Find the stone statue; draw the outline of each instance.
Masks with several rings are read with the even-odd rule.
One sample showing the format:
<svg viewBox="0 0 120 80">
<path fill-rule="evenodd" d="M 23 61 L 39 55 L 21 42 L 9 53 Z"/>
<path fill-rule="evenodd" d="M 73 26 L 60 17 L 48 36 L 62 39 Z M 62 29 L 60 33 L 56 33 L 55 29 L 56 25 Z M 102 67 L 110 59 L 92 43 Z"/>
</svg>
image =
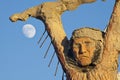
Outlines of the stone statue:
<svg viewBox="0 0 120 80">
<path fill-rule="evenodd" d="M 48 34 L 50 37 L 55 50 L 58 58 L 62 66 L 62 68 L 66 75 L 66 79 L 69 80 L 119 80 L 117 79 L 118 65 L 118 54 L 120 50 L 120 0 L 116 0 L 113 12 L 109 23 L 107 28 L 106 32 L 103 32 L 97 29 L 89 28 L 88 27 L 84 28 L 77 29 L 74 31 L 70 40 L 67 38 L 62 25 L 61 18 L 61 14 L 66 11 L 69 10 L 75 10 L 78 6 L 82 4 L 87 3 L 95 2 L 95 0 L 58 0 L 60 1 L 52 2 L 47 2 L 42 4 L 28 9 L 21 13 L 19 13 L 15 14 L 10 17 L 10 20 L 14 22 L 18 20 L 26 21 L 24 20 L 26 20 L 31 16 L 43 21 L 43 22 L 45 25 L 45 29 L 47 30 Z"/>
</svg>

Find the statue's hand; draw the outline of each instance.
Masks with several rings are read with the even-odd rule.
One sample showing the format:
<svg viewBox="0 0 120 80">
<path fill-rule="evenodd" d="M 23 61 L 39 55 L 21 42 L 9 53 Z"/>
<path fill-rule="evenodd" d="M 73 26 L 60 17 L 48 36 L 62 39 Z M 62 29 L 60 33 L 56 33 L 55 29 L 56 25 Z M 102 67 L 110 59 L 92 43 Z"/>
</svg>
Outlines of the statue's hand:
<svg viewBox="0 0 120 80">
<path fill-rule="evenodd" d="M 10 17 L 10 19 L 12 22 L 16 22 L 17 20 L 26 21 L 28 19 L 29 15 L 19 14 L 20 13 L 16 14 L 15 14 Z"/>
</svg>

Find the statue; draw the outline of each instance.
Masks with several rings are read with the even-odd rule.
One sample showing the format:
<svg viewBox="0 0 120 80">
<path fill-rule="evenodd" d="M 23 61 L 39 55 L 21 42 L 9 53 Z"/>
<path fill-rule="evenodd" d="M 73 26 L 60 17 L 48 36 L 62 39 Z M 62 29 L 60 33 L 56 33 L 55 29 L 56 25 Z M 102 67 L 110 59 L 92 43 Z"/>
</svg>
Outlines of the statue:
<svg viewBox="0 0 120 80">
<path fill-rule="evenodd" d="M 118 67 L 118 54 L 120 50 L 120 4 L 120 0 L 114 0 L 116 1 L 112 15 L 108 26 L 106 32 L 103 32 L 97 29 L 89 28 L 88 27 L 84 28 L 77 29 L 74 31 L 70 40 L 67 38 L 62 25 L 61 18 L 61 14 L 66 11 L 69 10 L 75 10 L 78 6 L 82 4 L 87 3 L 95 2 L 95 0 L 59 0 L 61 1 L 52 2 L 48 2 L 41 4 L 41 5 L 30 8 L 21 13 L 15 14 L 10 17 L 10 20 L 14 22 L 18 20 L 24 21 L 28 19 L 31 16 L 36 18 L 42 20 L 45 25 L 45 29 L 47 30 L 48 34 L 50 37 L 55 50 L 58 58 L 62 66 L 62 68 L 66 75 L 66 79 L 69 80 L 119 80 L 117 79 Z"/>
</svg>

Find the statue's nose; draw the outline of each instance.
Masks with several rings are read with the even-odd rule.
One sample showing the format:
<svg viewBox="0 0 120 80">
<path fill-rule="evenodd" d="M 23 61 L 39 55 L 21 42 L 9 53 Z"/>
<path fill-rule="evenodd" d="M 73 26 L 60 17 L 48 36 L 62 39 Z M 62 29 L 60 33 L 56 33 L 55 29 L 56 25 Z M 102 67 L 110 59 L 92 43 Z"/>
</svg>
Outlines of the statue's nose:
<svg viewBox="0 0 120 80">
<path fill-rule="evenodd" d="M 80 46 L 79 49 L 79 54 L 83 54 L 86 53 L 86 46 L 84 44 Z"/>
</svg>

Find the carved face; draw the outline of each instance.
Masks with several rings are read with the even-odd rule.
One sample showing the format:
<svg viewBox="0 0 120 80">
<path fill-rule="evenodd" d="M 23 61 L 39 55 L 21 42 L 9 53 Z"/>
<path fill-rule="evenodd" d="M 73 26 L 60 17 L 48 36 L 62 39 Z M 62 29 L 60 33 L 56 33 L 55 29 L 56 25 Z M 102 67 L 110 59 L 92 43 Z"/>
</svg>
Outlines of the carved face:
<svg viewBox="0 0 120 80">
<path fill-rule="evenodd" d="M 81 37 L 83 38 L 75 38 L 73 41 L 72 50 L 73 48 L 73 54 L 75 58 L 75 59 L 77 62 L 79 64 L 83 66 L 86 66 L 92 63 L 93 57 L 96 50 L 96 41 L 90 38 L 86 37 Z"/>
</svg>

